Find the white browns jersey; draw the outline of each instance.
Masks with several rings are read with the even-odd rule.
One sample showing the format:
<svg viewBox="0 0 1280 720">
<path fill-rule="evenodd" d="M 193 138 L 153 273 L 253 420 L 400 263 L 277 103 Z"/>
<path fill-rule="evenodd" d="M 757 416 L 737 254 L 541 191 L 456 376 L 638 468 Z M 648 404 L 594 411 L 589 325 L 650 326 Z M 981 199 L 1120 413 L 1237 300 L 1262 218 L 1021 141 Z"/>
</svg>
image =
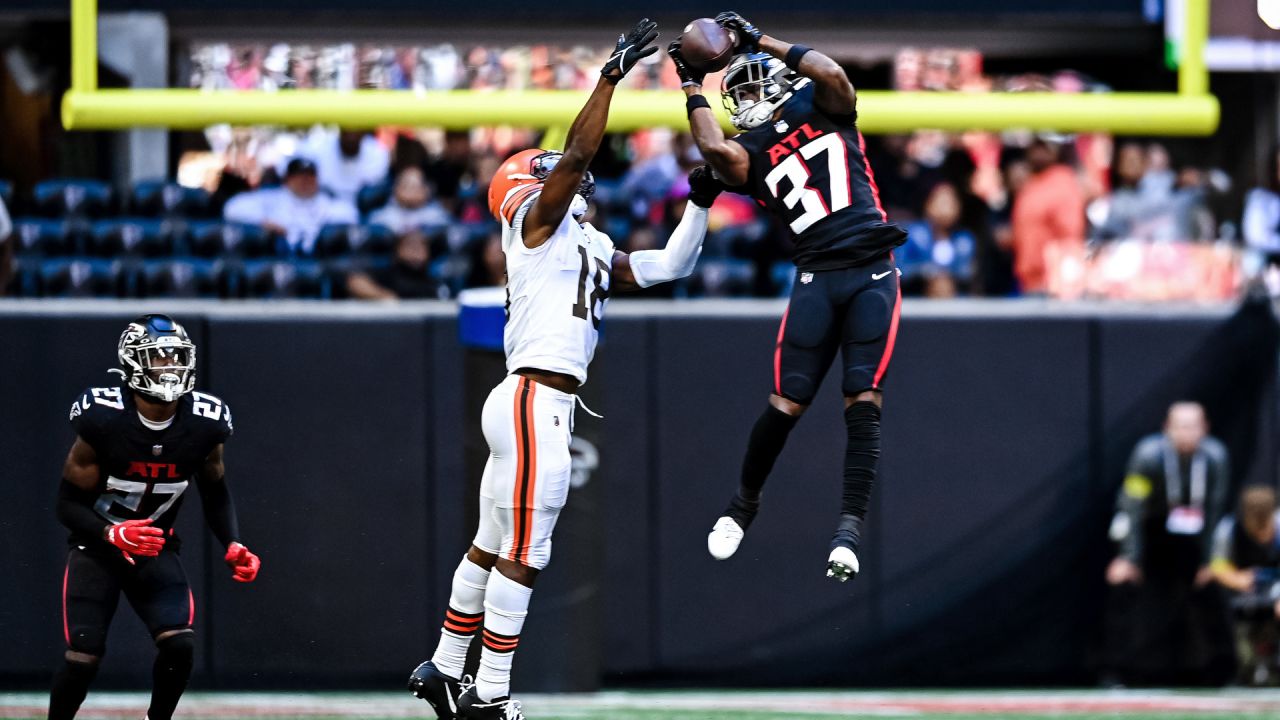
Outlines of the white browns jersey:
<svg viewBox="0 0 1280 720">
<path fill-rule="evenodd" d="M 569 212 L 546 242 L 533 250 L 525 246 L 521 234 L 522 222 L 539 193 L 534 193 L 517 209 L 509 223 L 504 220 L 502 240 L 507 272 L 507 315 L 504 338 L 508 373 L 527 368 L 566 374 L 585 384 L 588 366 L 593 357 L 609 292 L 614 245 L 608 236 L 587 224 L 579 224 Z"/>
</svg>

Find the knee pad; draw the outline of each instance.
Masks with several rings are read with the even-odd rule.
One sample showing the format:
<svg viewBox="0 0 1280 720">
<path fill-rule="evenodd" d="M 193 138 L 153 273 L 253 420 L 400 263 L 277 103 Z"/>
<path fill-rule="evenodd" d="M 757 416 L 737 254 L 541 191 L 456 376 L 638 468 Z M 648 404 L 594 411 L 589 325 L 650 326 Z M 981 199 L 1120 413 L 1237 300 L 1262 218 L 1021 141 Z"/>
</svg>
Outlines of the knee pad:
<svg viewBox="0 0 1280 720">
<path fill-rule="evenodd" d="M 186 631 L 161 639 L 156 642 L 159 658 L 165 660 L 167 665 L 174 668 L 183 668 L 188 670 L 193 666 L 195 649 L 194 632 Z"/>
</svg>

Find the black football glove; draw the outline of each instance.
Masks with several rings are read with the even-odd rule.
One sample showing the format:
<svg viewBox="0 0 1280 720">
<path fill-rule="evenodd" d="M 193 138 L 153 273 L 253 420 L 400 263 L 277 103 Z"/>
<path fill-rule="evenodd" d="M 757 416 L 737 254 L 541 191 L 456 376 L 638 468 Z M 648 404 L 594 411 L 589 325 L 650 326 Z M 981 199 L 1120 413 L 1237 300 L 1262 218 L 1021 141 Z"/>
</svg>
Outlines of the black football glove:
<svg viewBox="0 0 1280 720">
<path fill-rule="evenodd" d="M 688 177 L 690 188 L 689 200 L 702 208 L 710 208 L 720 193 L 725 189 L 725 185 L 714 173 L 708 165 L 703 165 L 692 170 Z"/>
<path fill-rule="evenodd" d="M 645 17 L 628 34 L 619 36 L 614 52 L 601 69 L 601 75 L 609 82 L 616 85 L 641 59 L 658 51 L 657 47 L 647 47 L 658 37 L 657 24 Z"/>
<path fill-rule="evenodd" d="M 692 85 L 702 85 L 705 78 L 706 73 L 698 70 L 689 65 L 683 56 L 681 42 L 678 38 L 668 45 L 667 52 L 675 66 L 682 88 Z"/>
<path fill-rule="evenodd" d="M 759 48 L 759 42 L 763 34 L 757 27 L 734 11 L 727 11 L 719 14 L 714 18 L 715 22 L 727 30 L 733 32 L 737 40 L 734 52 L 756 52 Z"/>
</svg>

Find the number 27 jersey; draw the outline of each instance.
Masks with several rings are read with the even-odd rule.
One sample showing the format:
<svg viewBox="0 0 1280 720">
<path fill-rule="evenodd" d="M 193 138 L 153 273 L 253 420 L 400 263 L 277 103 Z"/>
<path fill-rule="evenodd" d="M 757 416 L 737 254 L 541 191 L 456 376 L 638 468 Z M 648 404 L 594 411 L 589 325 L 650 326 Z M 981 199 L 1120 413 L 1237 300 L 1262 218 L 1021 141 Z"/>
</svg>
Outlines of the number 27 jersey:
<svg viewBox="0 0 1280 720">
<path fill-rule="evenodd" d="M 507 317 L 504 332 L 504 346 L 509 374 L 523 368 L 555 372 L 571 376 L 583 384 L 598 341 L 599 329 L 609 295 L 614 245 L 608 236 L 587 224 L 579 224 L 569 212 L 544 244 L 531 250 L 525 246 L 522 237 L 523 220 L 536 198 L 535 193 L 516 210 L 510 223 L 504 222 L 502 239 L 507 271 Z"/>
<path fill-rule="evenodd" d="M 808 82 L 782 105 L 781 117 L 732 138 L 747 150 L 751 161 L 746 186 L 730 189 L 750 194 L 757 202 L 787 224 L 795 236 L 794 261 L 800 271 L 821 271 L 863 265 L 905 242 L 906 233 L 889 222 L 881 206 L 872 170 L 867 162 L 862 137 L 855 124 L 856 113 L 845 116 L 828 114 L 814 104 L 815 84 Z"/>
</svg>

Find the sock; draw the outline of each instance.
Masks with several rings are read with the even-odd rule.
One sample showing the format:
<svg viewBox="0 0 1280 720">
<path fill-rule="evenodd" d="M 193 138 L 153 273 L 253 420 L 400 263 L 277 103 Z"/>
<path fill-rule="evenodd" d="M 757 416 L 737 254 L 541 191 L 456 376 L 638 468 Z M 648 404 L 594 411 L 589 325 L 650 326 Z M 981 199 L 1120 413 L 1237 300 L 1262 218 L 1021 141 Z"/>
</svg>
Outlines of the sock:
<svg viewBox="0 0 1280 720">
<path fill-rule="evenodd" d="M 449 604 L 438 645 L 432 657 L 432 662 L 441 673 L 459 680 L 463 676 L 466 659 L 472 640 L 479 630 L 484 616 L 484 600 L 491 572 L 477 565 L 464 556 L 454 573 Z"/>
<path fill-rule="evenodd" d="M 860 541 L 861 525 L 868 508 L 871 492 L 875 481 L 880 450 L 880 408 L 870 401 L 859 401 L 846 409 L 847 443 L 841 509 L 841 523 L 833 543 L 850 545 L 856 550 Z"/>
<path fill-rule="evenodd" d="M 526 618 L 532 590 L 498 573 L 494 573 L 486 594 L 482 652 L 479 671 L 476 680 L 476 691 L 482 701 L 490 702 L 496 699 L 509 696 L 510 676 L 514 653 L 519 641 L 519 636 Z"/>
<path fill-rule="evenodd" d="M 147 713 L 148 720 L 170 720 L 182 694 L 186 688 L 193 668 L 195 642 L 193 632 L 184 632 L 166 638 L 157 642 L 158 653 L 153 668 L 153 688 L 150 706 Z"/>
<path fill-rule="evenodd" d="M 752 429 L 742 467 L 739 495 L 745 502 L 758 502 L 761 490 L 798 419 L 779 410 L 770 404 L 756 422 Z"/>
<path fill-rule="evenodd" d="M 98 663 L 87 663 L 65 660 L 62 666 L 55 675 L 51 695 L 48 716 L 48 720 L 72 720 L 86 696 L 90 685 L 98 670 Z"/>
</svg>

